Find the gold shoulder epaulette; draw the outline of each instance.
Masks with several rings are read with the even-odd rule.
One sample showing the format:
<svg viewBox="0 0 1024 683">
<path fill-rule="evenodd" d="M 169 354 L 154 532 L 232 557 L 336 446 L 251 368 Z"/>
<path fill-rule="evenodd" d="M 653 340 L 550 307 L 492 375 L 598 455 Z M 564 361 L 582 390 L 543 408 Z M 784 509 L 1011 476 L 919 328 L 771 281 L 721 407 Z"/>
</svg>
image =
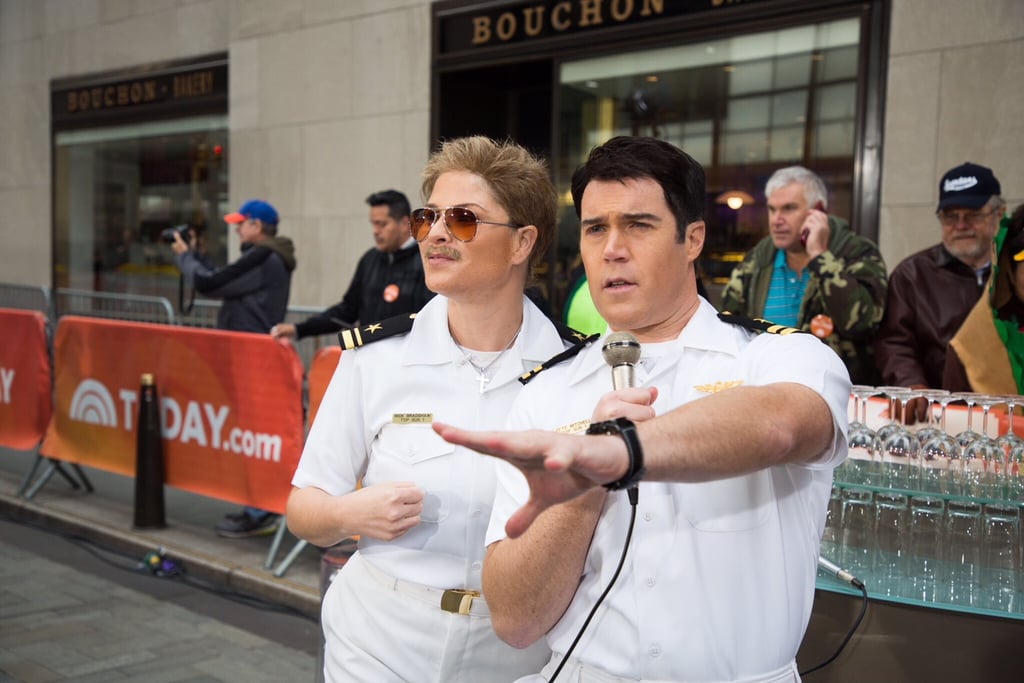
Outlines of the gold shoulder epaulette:
<svg viewBox="0 0 1024 683">
<path fill-rule="evenodd" d="M 600 337 L 599 333 L 588 336 L 569 327 L 557 321 L 552 321 L 562 339 L 573 344 L 568 348 L 520 376 L 519 380 L 524 386 L 543 371 L 575 356 L 590 343 Z"/>
<path fill-rule="evenodd" d="M 758 318 L 751 318 L 727 312 L 718 313 L 718 318 L 723 321 L 732 324 L 738 325 L 751 330 L 776 334 L 785 335 L 797 333 L 807 333 L 805 330 L 776 324 L 770 321 Z"/>
<path fill-rule="evenodd" d="M 411 330 L 416 313 L 396 316 L 360 327 L 342 330 L 338 335 L 341 347 L 345 350 L 351 350 L 379 340 L 407 333 Z"/>
</svg>

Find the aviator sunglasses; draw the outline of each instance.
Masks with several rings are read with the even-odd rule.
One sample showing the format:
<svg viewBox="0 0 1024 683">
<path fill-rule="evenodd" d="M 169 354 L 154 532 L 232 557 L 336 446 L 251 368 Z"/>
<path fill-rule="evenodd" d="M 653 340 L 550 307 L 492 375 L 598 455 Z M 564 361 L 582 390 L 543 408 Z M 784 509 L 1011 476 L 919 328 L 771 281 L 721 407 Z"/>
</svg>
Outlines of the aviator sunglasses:
<svg viewBox="0 0 1024 683">
<path fill-rule="evenodd" d="M 498 225 L 517 229 L 525 226 L 518 224 L 480 220 L 472 210 L 461 207 L 449 207 L 442 210 L 423 208 L 415 209 L 411 214 L 411 231 L 416 240 L 420 242 L 426 239 L 433 225 L 438 219 L 443 217 L 443 223 L 447 231 L 453 238 L 462 242 L 469 242 L 475 238 L 478 224 Z"/>
</svg>

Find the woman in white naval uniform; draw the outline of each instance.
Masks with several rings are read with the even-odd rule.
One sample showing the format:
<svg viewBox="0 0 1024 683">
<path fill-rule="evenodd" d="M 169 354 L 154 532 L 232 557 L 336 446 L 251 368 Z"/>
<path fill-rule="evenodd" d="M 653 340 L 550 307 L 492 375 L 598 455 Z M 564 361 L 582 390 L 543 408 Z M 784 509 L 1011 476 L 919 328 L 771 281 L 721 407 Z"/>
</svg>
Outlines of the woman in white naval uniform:
<svg viewBox="0 0 1024 683">
<path fill-rule="evenodd" d="M 394 319 L 353 331 L 350 341 L 363 347 L 344 352 L 320 407 L 295 474 L 287 512 L 288 525 L 295 535 L 326 547 L 358 534 L 359 549 L 332 581 L 321 607 L 326 641 L 325 674 L 327 681 L 505 682 L 538 670 L 549 657 L 545 644 L 518 651 L 495 636 L 485 601 L 479 596 L 485 535 L 495 490 L 495 461 L 443 441 L 430 429 L 433 420 L 474 424 L 482 428 L 499 428 L 522 385 L 517 377 L 567 348 L 563 335 L 522 293 L 531 269 L 546 251 L 555 229 L 557 201 L 545 164 L 517 145 L 475 137 L 447 141 L 427 162 L 421 187 L 428 207 L 412 212 L 412 234 L 419 240 L 427 287 L 439 294 L 420 311 L 406 334 L 393 333 Z"/>
</svg>

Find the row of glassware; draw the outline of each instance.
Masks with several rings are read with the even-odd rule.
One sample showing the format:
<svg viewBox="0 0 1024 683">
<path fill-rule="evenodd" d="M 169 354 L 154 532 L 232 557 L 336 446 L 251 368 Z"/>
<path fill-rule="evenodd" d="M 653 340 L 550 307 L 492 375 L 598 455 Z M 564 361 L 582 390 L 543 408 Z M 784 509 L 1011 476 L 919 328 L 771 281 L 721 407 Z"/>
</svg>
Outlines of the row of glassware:
<svg viewBox="0 0 1024 683">
<path fill-rule="evenodd" d="M 851 391 L 854 404 L 854 418 L 849 425 L 849 458 L 835 471 L 836 482 L 998 501 L 1024 501 L 1024 440 L 1013 431 L 1015 409 L 1024 405 L 1024 396 L 1015 395 L 1003 396 L 973 393 L 855 385 Z M 919 397 L 928 400 L 927 419 L 925 423 L 909 427 L 895 415 L 905 415 L 908 402 Z M 869 398 L 883 395 L 889 400 L 888 422 L 875 429 L 870 424 L 868 412 Z M 947 428 L 947 407 L 954 402 L 966 404 L 966 429 L 952 430 Z M 991 436 L 990 413 L 995 406 L 1006 406 L 1008 429 L 1001 435 Z M 981 409 L 981 429 L 975 430 L 975 408 Z"/>
<path fill-rule="evenodd" d="M 1009 503 L 984 503 L 967 499 L 946 499 L 937 496 L 915 495 L 894 491 L 879 491 L 853 486 L 836 486 L 832 489 L 821 553 L 861 578 L 872 594 L 1007 613 L 1024 616 L 1024 540 L 1021 535 L 1021 506 Z"/>
</svg>

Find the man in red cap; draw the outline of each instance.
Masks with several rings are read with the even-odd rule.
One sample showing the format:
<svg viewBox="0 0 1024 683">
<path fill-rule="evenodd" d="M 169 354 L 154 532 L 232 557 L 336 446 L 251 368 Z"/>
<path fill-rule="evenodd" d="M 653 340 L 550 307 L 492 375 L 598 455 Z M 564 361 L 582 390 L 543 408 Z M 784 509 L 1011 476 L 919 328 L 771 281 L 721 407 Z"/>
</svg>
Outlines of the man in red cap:
<svg viewBox="0 0 1024 683">
<path fill-rule="evenodd" d="M 884 316 L 877 335 L 875 348 L 876 360 L 884 385 L 918 388 L 942 388 L 947 345 L 983 293 L 991 269 L 992 243 L 1005 209 L 1000 184 L 989 167 L 967 162 L 948 171 L 941 179 L 936 216 L 941 227 L 942 242 L 905 258 L 891 273 Z M 908 406 L 907 423 L 925 420 L 926 399 L 914 399 Z"/>
<path fill-rule="evenodd" d="M 221 268 L 215 268 L 195 248 L 195 234 L 190 232 L 190 243 L 186 243 L 177 232 L 172 246 L 185 282 L 206 297 L 222 299 L 217 319 L 218 329 L 267 334 L 273 325 L 284 317 L 288 303 L 291 277 L 296 265 L 294 246 L 291 239 L 277 235 L 279 219 L 276 209 L 265 200 L 253 199 L 244 203 L 238 211 L 224 216 L 225 222 L 235 225 L 240 239 L 242 255 L 239 259 Z M 214 527 L 220 536 L 236 538 L 273 533 L 279 524 L 279 516 L 261 509 L 247 507 L 242 512 L 228 515 Z"/>
</svg>

